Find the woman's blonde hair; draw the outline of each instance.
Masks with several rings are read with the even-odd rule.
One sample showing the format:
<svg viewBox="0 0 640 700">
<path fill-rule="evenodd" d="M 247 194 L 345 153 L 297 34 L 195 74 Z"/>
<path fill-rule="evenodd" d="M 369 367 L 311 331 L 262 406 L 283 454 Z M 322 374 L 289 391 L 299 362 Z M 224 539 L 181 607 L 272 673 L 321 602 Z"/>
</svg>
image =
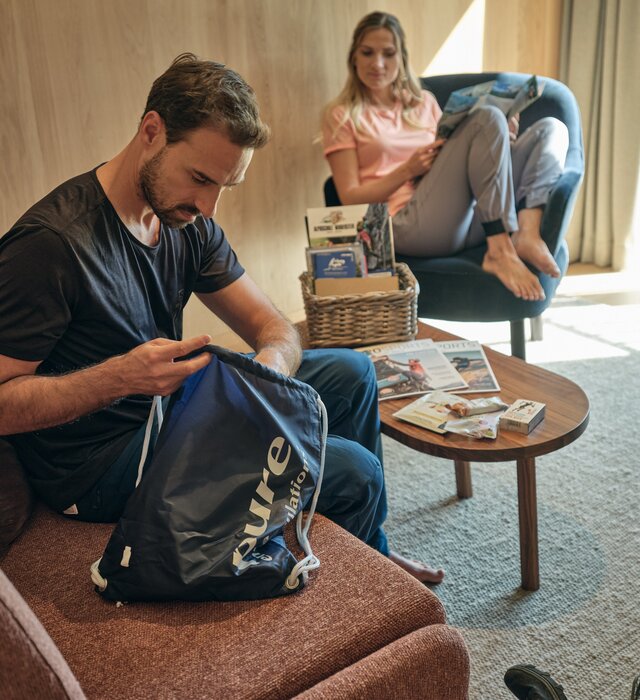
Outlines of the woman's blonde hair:
<svg viewBox="0 0 640 700">
<path fill-rule="evenodd" d="M 408 124 L 416 128 L 422 127 L 412 119 L 412 111 L 422 100 L 421 85 L 410 67 L 404 31 L 399 21 L 394 15 L 383 12 L 372 12 L 361 19 L 354 31 L 347 61 L 348 73 L 346 84 L 338 96 L 327 105 L 323 113 L 323 121 L 330 119 L 333 110 L 339 106 L 345 108 L 341 121 L 335 127 L 336 132 L 351 117 L 357 130 L 361 130 L 360 117 L 367 99 L 367 93 L 357 74 L 355 64 L 355 54 L 366 34 L 371 31 L 379 29 L 387 29 L 393 35 L 395 46 L 401 57 L 401 63 L 398 75 L 392 86 L 393 95 L 402 105 L 402 118 Z"/>
</svg>

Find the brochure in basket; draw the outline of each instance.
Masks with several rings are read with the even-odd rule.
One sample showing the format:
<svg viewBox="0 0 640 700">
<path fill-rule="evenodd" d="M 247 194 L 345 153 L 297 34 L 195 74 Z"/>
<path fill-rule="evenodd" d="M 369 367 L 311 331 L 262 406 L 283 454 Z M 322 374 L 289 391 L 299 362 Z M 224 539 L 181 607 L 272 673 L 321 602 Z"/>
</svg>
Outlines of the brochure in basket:
<svg viewBox="0 0 640 700">
<path fill-rule="evenodd" d="M 375 368 L 378 387 L 379 399 L 393 399 L 422 394 L 437 389 L 445 389 L 455 391 L 467 389 L 467 383 L 432 340 L 428 339 L 359 348 L 359 350 L 369 354 Z"/>
<path fill-rule="evenodd" d="M 500 387 L 481 344 L 477 341 L 465 340 L 441 341 L 435 343 L 445 356 L 462 376 L 468 385 L 468 389 L 457 391 L 462 393 L 499 392 Z"/>
<path fill-rule="evenodd" d="M 392 226 L 386 203 L 367 204 L 315 208 L 307 209 L 307 223 L 309 247 L 313 249 L 343 244 L 361 243 L 364 249 L 368 274 L 392 274 L 394 269 L 394 256 Z"/>
</svg>

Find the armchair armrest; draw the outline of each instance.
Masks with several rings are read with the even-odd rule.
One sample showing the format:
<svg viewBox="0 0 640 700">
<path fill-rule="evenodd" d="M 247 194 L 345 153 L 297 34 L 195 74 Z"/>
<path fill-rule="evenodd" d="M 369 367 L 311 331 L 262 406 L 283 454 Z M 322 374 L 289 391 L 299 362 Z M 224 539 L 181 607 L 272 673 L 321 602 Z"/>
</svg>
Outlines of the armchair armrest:
<svg viewBox="0 0 640 700">
<path fill-rule="evenodd" d="M 583 172 L 574 168 L 570 168 L 565 170 L 552 190 L 544 212 L 541 228 L 541 234 L 553 256 L 556 257 L 564 241 L 579 189 L 583 176 Z"/>
</svg>

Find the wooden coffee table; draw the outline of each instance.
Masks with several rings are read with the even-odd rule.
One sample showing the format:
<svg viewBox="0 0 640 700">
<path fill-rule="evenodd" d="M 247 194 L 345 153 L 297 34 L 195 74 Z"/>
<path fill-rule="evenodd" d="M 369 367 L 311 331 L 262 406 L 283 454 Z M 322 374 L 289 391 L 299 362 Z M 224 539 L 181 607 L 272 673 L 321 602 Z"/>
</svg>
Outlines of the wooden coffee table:
<svg viewBox="0 0 640 700">
<path fill-rule="evenodd" d="M 470 498 L 472 494 L 470 462 L 495 462 L 516 460 L 517 469 L 521 571 L 522 588 L 535 592 L 540 586 L 539 575 L 535 458 L 559 449 L 577 439 L 587 427 L 589 415 L 589 401 L 580 387 L 566 378 L 530 364 L 518 358 L 502 354 L 485 347 L 485 351 L 501 388 L 499 396 L 508 405 L 521 398 L 546 403 L 545 418 L 528 436 L 512 432 L 500 432 L 495 440 L 470 438 L 450 433 L 441 435 L 393 418 L 392 414 L 415 398 L 399 400 L 385 400 L 380 402 L 380 413 L 383 433 L 407 446 L 424 453 L 454 460 L 458 498 Z M 460 338 L 420 322 L 417 338 L 431 338 L 436 341 Z M 473 394 L 468 398 L 473 398 L 491 394 Z"/>
</svg>

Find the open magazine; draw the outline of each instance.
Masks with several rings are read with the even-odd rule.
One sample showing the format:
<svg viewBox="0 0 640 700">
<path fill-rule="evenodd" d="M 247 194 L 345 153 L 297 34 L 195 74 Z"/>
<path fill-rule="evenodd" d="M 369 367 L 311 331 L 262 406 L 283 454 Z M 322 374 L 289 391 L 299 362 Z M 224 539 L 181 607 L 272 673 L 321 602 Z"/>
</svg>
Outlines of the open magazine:
<svg viewBox="0 0 640 700">
<path fill-rule="evenodd" d="M 369 354 L 373 363 L 377 380 L 379 399 L 394 399 L 421 394 L 437 389 L 457 391 L 467 389 L 467 383 L 438 347 L 431 339 L 392 344 L 365 347 L 357 349 Z"/>
<path fill-rule="evenodd" d="M 450 94 L 437 127 L 437 138 L 448 138 L 462 120 L 471 112 L 481 106 L 488 105 L 493 105 L 501 109 L 508 119 L 521 112 L 538 98 L 542 93 L 544 86 L 544 81 L 532 74 L 528 79 L 509 81 L 505 79 L 498 79 L 474 85 L 454 91 Z"/>
<path fill-rule="evenodd" d="M 493 439 L 497 437 L 499 420 L 502 413 L 508 406 L 497 397 L 493 397 L 468 400 L 462 397 L 441 391 L 433 391 L 412 402 L 392 415 L 397 418 L 440 434 L 450 432 L 473 438 L 486 438 Z"/>
<path fill-rule="evenodd" d="M 439 341 L 435 343 L 451 363 L 461 375 L 468 385 L 467 389 L 457 391 L 460 393 L 498 392 L 500 387 L 482 346 L 478 341 L 466 340 L 459 340 L 455 341 Z"/>
</svg>

